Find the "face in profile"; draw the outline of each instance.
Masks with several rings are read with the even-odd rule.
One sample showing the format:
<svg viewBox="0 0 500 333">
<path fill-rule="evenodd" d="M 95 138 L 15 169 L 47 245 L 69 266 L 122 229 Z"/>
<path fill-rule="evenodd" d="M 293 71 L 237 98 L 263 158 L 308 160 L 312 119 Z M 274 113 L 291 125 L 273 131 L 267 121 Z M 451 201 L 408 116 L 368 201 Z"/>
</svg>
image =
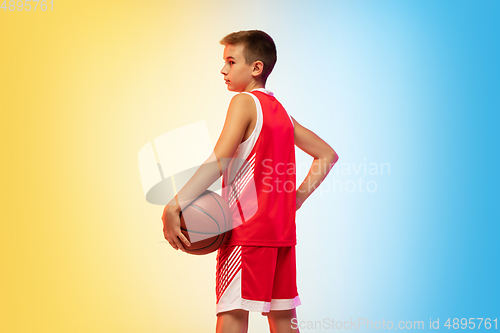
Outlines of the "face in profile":
<svg viewBox="0 0 500 333">
<path fill-rule="evenodd" d="M 253 77 L 252 75 L 253 71 L 253 66 L 245 63 L 245 59 L 243 54 L 244 44 L 233 45 L 229 44 L 225 46 L 223 56 L 225 63 L 221 71 L 224 76 L 225 83 L 226 83 L 229 91 L 242 92 L 252 83 Z"/>
</svg>

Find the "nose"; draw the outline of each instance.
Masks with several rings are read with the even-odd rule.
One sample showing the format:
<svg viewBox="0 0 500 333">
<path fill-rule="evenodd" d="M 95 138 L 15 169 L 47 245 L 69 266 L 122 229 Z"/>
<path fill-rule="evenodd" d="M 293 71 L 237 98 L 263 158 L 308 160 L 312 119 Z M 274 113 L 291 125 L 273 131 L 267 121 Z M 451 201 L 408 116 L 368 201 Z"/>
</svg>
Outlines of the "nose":
<svg viewBox="0 0 500 333">
<path fill-rule="evenodd" d="M 224 65 L 221 70 L 220 73 L 224 75 L 227 75 L 227 71 L 225 70 L 226 66 L 227 65 Z"/>
</svg>

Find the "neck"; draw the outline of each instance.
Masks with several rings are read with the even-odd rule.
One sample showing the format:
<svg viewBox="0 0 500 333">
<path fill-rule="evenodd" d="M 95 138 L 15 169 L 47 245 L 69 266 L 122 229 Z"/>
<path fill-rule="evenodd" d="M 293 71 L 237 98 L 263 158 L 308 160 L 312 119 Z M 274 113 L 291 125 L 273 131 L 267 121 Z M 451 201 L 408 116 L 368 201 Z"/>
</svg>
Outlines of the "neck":
<svg viewBox="0 0 500 333">
<path fill-rule="evenodd" d="M 263 88 L 265 89 L 265 84 L 260 82 L 252 82 L 252 83 L 248 85 L 244 91 L 248 92 L 254 89 Z"/>
</svg>

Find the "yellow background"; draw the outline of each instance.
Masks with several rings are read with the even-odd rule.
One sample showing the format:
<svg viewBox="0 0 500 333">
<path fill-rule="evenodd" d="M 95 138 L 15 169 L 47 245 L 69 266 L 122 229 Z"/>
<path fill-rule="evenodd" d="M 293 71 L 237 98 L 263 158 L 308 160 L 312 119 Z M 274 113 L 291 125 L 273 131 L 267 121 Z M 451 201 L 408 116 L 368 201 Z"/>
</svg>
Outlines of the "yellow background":
<svg viewBox="0 0 500 333">
<path fill-rule="evenodd" d="M 214 25 L 218 20 L 218 5 L 201 1 L 55 1 L 53 11 L 0 11 L 1 44 L 0 49 L 0 92 L 2 157 L 1 290 L 0 332 L 209 332 L 215 329 L 215 253 L 204 256 L 192 256 L 173 250 L 163 237 L 161 216 L 163 207 L 146 203 L 139 175 L 137 153 L 143 145 L 165 132 L 196 121 L 205 120 L 214 146 L 222 128 L 228 103 L 234 93 L 228 92 L 221 75 L 223 46 L 218 41 L 229 32 L 246 29 L 235 25 L 233 29 Z"/>
</svg>

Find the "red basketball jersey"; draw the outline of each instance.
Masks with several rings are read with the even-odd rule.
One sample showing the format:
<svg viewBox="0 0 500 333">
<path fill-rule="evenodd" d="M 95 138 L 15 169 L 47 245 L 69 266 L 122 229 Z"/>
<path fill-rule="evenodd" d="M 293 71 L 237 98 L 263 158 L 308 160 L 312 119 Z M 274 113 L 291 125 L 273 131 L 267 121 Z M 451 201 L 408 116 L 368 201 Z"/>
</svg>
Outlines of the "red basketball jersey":
<svg viewBox="0 0 500 333">
<path fill-rule="evenodd" d="M 232 214 L 233 224 L 232 235 L 225 245 L 282 246 L 296 246 L 296 228 L 295 223 L 296 209 L 296 176 L 294 130 L 293 121 L 284 108 L 274 96 L 272 92 L 263 88 L 259 88 L 248 92 L 242 92 L 252 96 L 256 104 L 257 114 L 257 121 L 254 129 L 250 137 L 239 145 L 228 168 L 223 174 L 222 183 L 222 196 L 229 205 Z"/>
</svg>

